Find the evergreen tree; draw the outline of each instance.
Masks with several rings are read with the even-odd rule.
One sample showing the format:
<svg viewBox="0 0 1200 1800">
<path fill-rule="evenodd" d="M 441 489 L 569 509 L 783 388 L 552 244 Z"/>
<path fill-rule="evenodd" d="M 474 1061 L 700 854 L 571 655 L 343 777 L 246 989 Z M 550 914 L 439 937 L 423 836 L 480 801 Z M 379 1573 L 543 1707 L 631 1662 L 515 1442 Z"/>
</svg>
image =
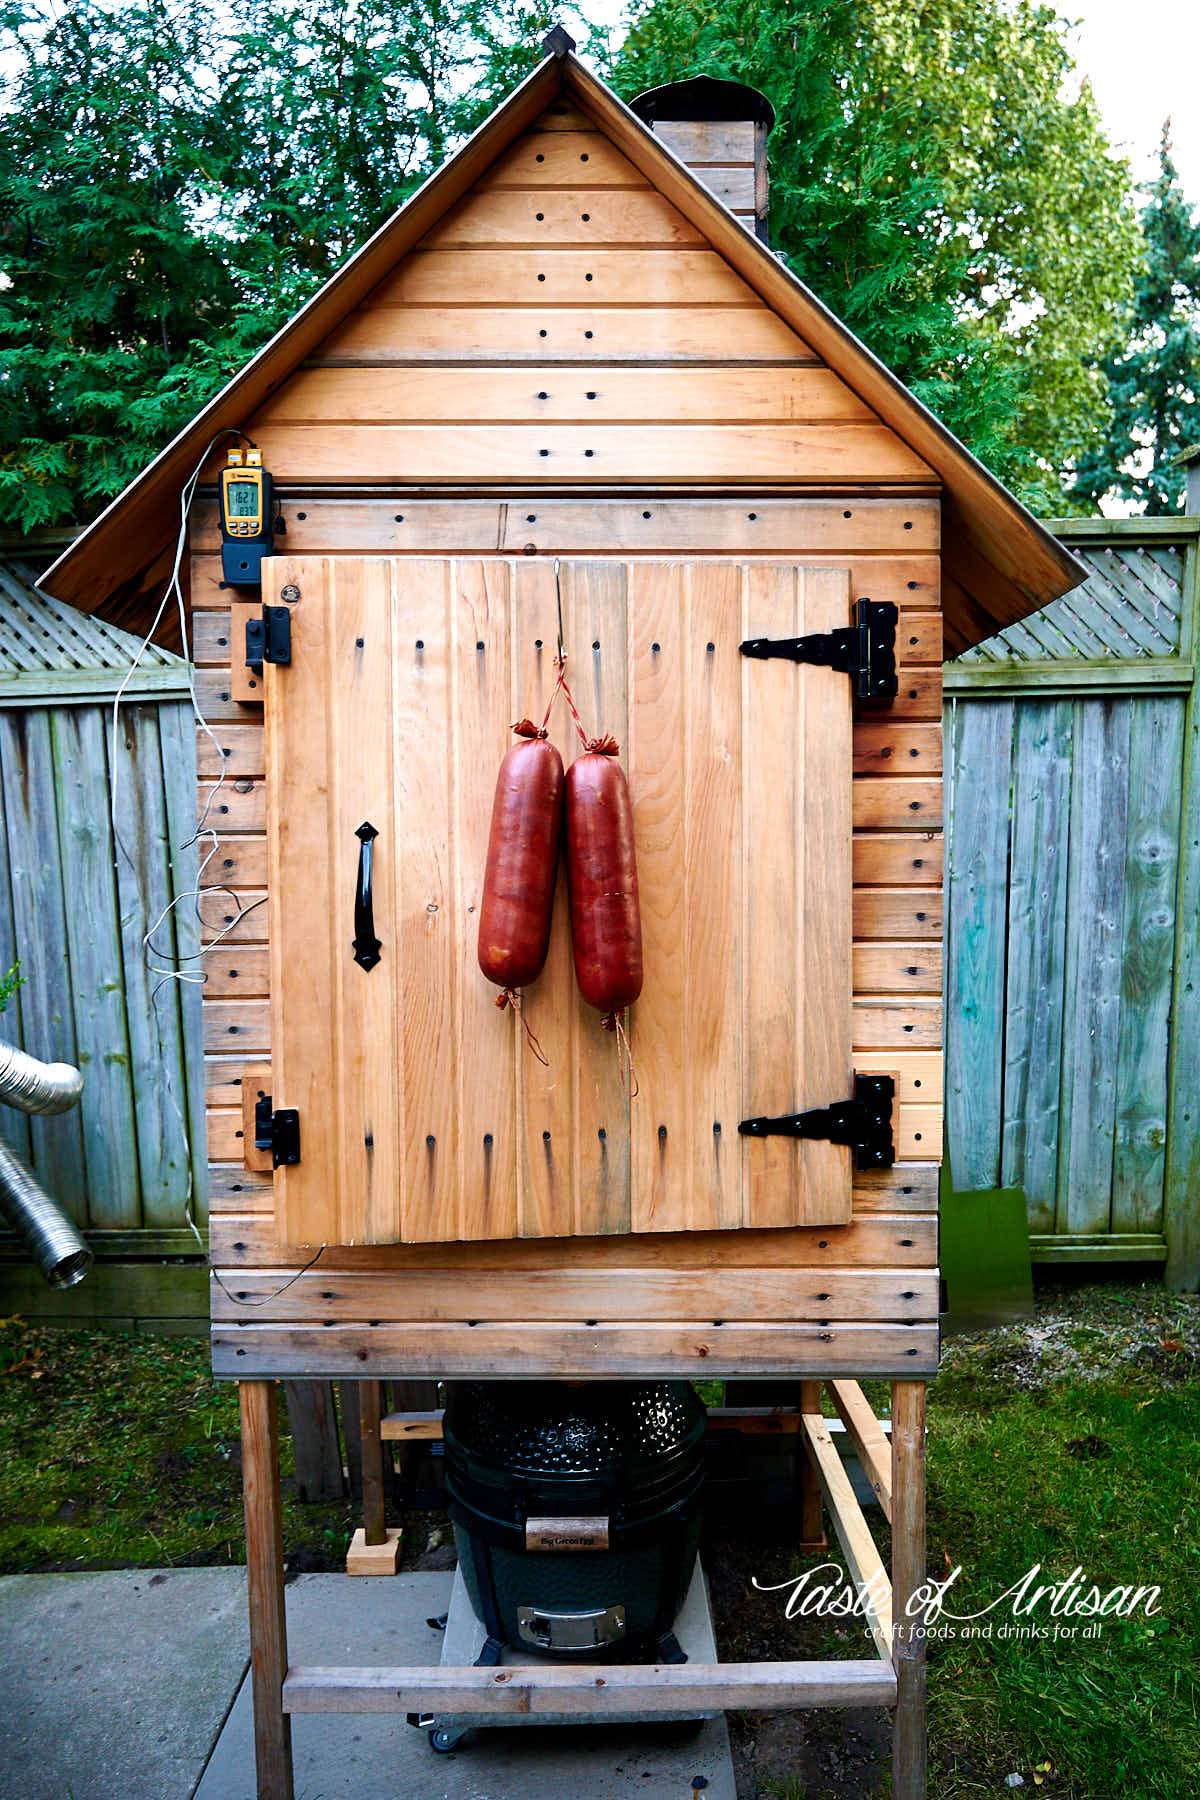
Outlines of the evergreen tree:
<svg viewBox="0 0 1200 1800">
<path fill-rule="evenodd" d="M 1141 215 L 1143 248 L 1128 339 L 1100 362 L 1112 399 L 1112 421 L 1080 464 L 1076 492 L 1094 506 L 1108 496 L 1136 503 L 1148 516 L 1168 515 L 1182 510 L 1186 477 L 1173 463 L 1180 451 L 1200 440 L 1200 217 L 1184 197 L 1172 153 L 1169 119 L 1162 133 L 1159 175 L 1147 189 L 1148 199 Z"/>
<path fill-rule="evenodd" d="M 25 5 L 7 4 L 0 14 L 13 68 L 0 117 L 0 448 L 0 517 L 25 527 L 83 515 L 121 486 L 168 437 L 190 404 L 188 371 L 193 355 L 203 364 L 234 328 L 238 291 L 219 242 L 200 231 L 196 222 L 208 195 L 191 146 L 207 103 L 194 73 L 208 61 L 207 14 L 200 0 L 145 0 L 141 7 L 114 17 L 93 8 L 68 8 L 48 27 Z M 212 386 L 211 368 L 201 379 L 202 393 Z"/>
</svg>

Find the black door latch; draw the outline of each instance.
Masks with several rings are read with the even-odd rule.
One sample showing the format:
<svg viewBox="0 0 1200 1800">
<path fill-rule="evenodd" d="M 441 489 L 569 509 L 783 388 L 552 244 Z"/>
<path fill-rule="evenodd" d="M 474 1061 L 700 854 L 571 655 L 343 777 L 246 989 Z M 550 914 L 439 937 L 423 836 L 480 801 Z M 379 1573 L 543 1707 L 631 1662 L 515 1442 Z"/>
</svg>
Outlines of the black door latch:
<svg viewBox="0 0 1200 1800">
<path fill-rule="evenodd" d="M 263 605 L 261 617 L 247 619 L 245 629 L 245 662 L 252 671 L 261 677 L 264 662 L 287 666 L 291 661 L 291 613 L 287 607 Z"/>
<path fill-rule="evenodd" d="M 255 1149 L 271 1152 L 274 1167 L 297 1164 L 300 1159 L 300 1135 L 298 1109 L 272 1109 L 272 1096 L 268 1094 L 259 1098 L 255 1107 Z"/>
<path fill-rule="evenodd" d="M 854 1075 L 854 1099 L 825 1107 L 776 1117 L 758 1116 L 740 1121 L 739 1134 L 752 1137 L 782 1136 L 800 1139 L 818 1139 L 853 1148 L 858 1170 L 889 1167 L 896 1161 L 892 1127 L 892 1107 L 895 1083 L 890 1075 Z"/>
<path fill-rule="evenodd" d="M 750 638 L 738 645 L 741 655 L 759 659 L 780 658 L 834 668 L 851 675 L 855 697 L 861 701 L 881 703 L 893 699 L 898 691 L 895 649 L 898 608 L 892 603 L 860 599 L 856 604 L 856 623 L 844 629 L 787 639 Z"/>
</svg>

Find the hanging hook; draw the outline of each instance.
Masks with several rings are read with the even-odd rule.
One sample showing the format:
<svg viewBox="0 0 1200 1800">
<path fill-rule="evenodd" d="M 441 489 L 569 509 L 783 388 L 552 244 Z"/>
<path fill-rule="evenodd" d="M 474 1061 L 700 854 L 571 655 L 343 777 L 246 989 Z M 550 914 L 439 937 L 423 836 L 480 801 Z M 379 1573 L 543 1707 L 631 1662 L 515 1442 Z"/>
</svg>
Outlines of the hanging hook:
<svg viewBox="0 0 1200 1800">
<path fill-rule="evenodd" d="M 554 561 L 554 571 L 556 590 L 557 622 L 557 655 L 560 666 L 565 662 L 561 587 L 560 580 L 560 560 L 556 557 Z"/>
</svg>

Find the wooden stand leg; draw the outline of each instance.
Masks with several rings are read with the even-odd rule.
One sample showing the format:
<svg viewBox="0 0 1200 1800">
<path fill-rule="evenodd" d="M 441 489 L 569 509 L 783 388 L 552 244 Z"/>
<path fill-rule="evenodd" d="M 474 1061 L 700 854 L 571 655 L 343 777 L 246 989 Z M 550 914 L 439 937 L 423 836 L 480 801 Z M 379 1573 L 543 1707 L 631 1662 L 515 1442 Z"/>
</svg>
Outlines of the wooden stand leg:
<svg viewBox="0 0 1200 1800">
<path fill-rule="evenodd" d="M 383 1450 L 380 1428 L 382 1396 L 382 1383 L 374 1380 L 359 1382 L 359 1405 L 364 1527 L 354 1532 L 347 1558 L 347 1573 L 353 1575 L 395 1575 L 398 1565 L 401 1535 L 398 1529 L 389 1531 L 386 1525 Z"/>
<path fill-rule="evenodd" d="M 271 1381 L 244 1381 L 239 1384 L 246 1535 L 254 1729 L 258 1800 L 294 1800 L 290 1718 L 283 1712 L 282 1693 L 287 1664 L 276 1385 Z"/>
<path fill-rule="evenodd" d="M 893 1800 L 925 1800 L 927 1785 L 925 1630 L 922 1616 L 909 1612 L 909 1599 L 925 1581 L 925 1384 L 916 1380 L 892 1383 L 892 1510 L 893 1662 L 898 1686 L 893 1735 Z"/>
<path fill-rule="evenodd" d="M 828 1547 L 824 1527 L 822 1490 L 805 1434 L 801 1431 L 799 1438 L 801 1501 L 801 1540 L 797 1547 L 800 1551 L 817 1551 Z M 821 1384 L 817 1381 L 803 1381 L 801 1385 L 800 1411 L 821 1416 Z"/>
</svg>

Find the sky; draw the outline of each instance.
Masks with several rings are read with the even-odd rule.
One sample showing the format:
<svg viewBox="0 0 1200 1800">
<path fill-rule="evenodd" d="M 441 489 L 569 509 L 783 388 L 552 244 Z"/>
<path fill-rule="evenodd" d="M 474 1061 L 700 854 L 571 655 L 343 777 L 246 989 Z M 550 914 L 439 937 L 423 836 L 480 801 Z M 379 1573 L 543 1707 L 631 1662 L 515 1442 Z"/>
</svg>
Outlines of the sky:
<svg viewBox="0 0 1200 1800">
<path fill-rule="evenodd" d="M 1176 159 L 1185 193 L 1195 202 L 1200 202 L 1200 11 L 1195 0 L 1057 0 L 1063 16 L 1080 20 L 1071 40 L 1079 70 L 1090 79 L 1111 138 L 1129 156 L 1136 178 L 1144 179 L 1153 172 L 1163 119 L 1171 115 Z"/>
<path fill-rule="evenodd" d="M 1070 40 L 1080 73 L 1090 78 L 1112 141 L 1128 155 L 1136 180 L 1144 180 L 1154 175 L 1162 122 L 1171 114 L 1176 157 L 1186 195 L 1200 205 L 1200 5 L 1197 0 L 1053 0 L 1063 18 L 1078 21 Z M 595 25 L 616 25 L 628 11 L 627 0 L 581 0 L 577 6 L 563 6 L 564 15 L 582 10 Z"/>
</svg>

